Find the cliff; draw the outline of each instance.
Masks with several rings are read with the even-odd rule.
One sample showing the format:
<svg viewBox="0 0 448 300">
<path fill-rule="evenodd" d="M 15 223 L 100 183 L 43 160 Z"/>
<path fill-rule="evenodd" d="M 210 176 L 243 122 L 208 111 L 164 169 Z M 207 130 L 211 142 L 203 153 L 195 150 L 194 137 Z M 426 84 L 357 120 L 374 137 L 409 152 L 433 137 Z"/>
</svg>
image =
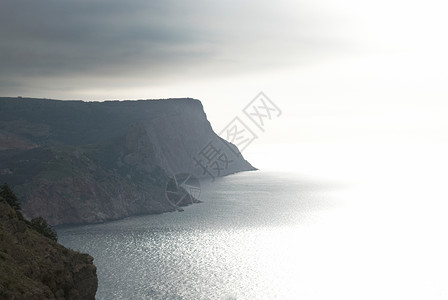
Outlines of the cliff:
<svg viewBox="0 0 448 300">
<path fill-rule="evenodd" d="M 19 217 L 16 211 L 0 196 L 0 299 L 7 299 L 87 299 L 95 299 L 98 282 L 96 274 L 96 268 L 93 264 L 93 258 L 87 254 L 83 254 L 70 250 L 42 235 L 33 229 Z"/>
<path fill-rule="evenodd" d="M 188 173 L 200 177 L 216 177 L 254 169 L 239 153 L 235 146 L 219 138 L 214 132 L 207 118 L 200 101 L 192 99 L 90 102 L 16 98 L 0 98 L 0 182 L 7 182 L 22 201 L 23 212 L 28 218 L 42 216 L 53 225 L 103 222 L 138 214 L 160 213 L 176 209 L 165 199 L 165 187 L 170 177 L 179 173 Z M 207 155 L 209 149 L 216 149 L 214 165 L 207 165 Z"/>
</svg>

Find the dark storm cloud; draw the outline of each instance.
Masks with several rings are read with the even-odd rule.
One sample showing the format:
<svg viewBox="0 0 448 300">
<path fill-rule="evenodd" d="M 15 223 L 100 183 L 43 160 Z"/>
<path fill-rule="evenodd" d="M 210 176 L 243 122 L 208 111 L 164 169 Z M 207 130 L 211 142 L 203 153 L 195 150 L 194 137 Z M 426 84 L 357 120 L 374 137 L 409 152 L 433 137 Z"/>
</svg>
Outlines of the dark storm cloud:
<svg viewBox="0 0 448 300">
<path fill-rule="evenodd" d="M 0 6 L 0 33 L 2 42 L 0 46 L 2 73 L 22 75 L 38 75 L 57 74 L 76 71 L 94 71 L 98 68 L 107 64 L 116 65 L 123 65 L 133 62 L 155 63 L 194 53 L 185 53 L 182 48 L 194 43 L 201 43 L 200 31 L 175 20 L 169 20 L 169 12 L 153 4 L 146 4 L 146 1 L 139 2 L 111 1 L 44 1 L 5 1 Z"/>
<path fill-rule="evenodd" d="M 4 93 L 8 87 L 24 86 L 40 79 L 39 85 L 45 84 L 45 79 L 78 78 L 82 76 L 105 79 L 129 76 L 168 76 L 171 72 L 204 68 L 205 72 L 222 73 L 229 69 L 234 72 L 284 63 L 291 63 L 294 58 L 307 55 L 322 47 L 320 38 L 303 35 L 307 25 L 296 21 L 297 14 L 284 15 L 270 1 L 207 1 L 139 0 L 133 1 L 95 0 L 3 0 L 0 4 L 0 87 Z"/>
</svg>

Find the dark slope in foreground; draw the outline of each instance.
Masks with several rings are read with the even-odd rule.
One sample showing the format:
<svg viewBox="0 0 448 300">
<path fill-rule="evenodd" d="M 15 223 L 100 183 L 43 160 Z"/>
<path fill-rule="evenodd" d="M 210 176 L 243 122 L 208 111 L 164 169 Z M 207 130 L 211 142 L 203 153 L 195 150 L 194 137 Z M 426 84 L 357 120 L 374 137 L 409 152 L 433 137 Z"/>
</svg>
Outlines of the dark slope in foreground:
<svg viewBox="0 0 448 300">
<path fill-rule="evenodd" d="M 82 254 L 68 249 L 40 234 L 19 218 L 17 213 L 0 195 L 0 299 L 74 299 L 84 300 L 95 299 L 98 282 L 96 268 L 93 264 L 93 258 L 86 254 Z"/>
<path fill-rule="evenodd" d="M 235 146 L 220 139 L 213 131 L 199 100 L 190 99 L 175 99 L 159 100 L 91 102 L 12 98 L 0 98 L 0 182 L 8 182 L 22 201 L 23 212 L 29 218 L 42 216 L 53 225 L 101 222 L 138 214 L 158 213 L 175 210 L 165 198 L 165 186 L 171 176 L 182 172 L 201 177 L 208 176 L 194 159 L 200 156 L 201 149 L 210 145 L 220 150 L 220 168 L 207 168 L 215 177 L 254 169 L 239 153 Z"/>
</svg>

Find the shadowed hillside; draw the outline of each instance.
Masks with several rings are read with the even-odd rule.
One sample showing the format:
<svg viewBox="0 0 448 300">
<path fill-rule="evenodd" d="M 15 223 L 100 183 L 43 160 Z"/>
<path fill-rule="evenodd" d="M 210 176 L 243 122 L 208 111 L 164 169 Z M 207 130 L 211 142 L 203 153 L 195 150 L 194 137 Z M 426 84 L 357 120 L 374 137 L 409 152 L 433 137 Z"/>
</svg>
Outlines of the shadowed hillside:
<svg viewBox="0 0 448 300">
<path fill-rule="evenodd" d="M 55 299 L 94 300 L 98 283 L 96 268 L 93 264 L 93 258 L 87 254 L 82 254 L 68 249 L 59 244 L 35 230 L 31 224 L 24 221 L 19 212 L 12 208 L 2 196 L 0 196 L 0 299 Z"/>
</svg>

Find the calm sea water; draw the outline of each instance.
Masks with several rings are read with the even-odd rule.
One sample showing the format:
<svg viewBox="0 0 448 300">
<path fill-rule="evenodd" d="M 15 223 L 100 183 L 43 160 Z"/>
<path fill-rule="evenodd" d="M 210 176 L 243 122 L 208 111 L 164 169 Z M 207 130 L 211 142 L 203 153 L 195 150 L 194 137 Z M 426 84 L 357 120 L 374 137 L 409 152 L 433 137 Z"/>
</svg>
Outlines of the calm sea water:
<svg viewBox="0 0 448 300">
<path fill-rule="evenodd" d="M 326 191 L 335 188 L 287 174 L 286 173 L 248 172 L 217 179 L 212 183 L 208 180 L 202 181 L 201 203 L 190 206 L 182 212 L 128 218 L 124 220 L 103 224 L 60 229 L 58 233 L 62 244 L 74 249 L 89 253 L 94 256 L 100 281 L 97 299 L 270 299 L 296 296 L 296 276 L 300 274 L 299 266 L 292 264 L 300 248 L 300 235 L 297 230 L 319 211 L 326 208 L 330 201 L 324 197 Z"/>
<path fill-rule="evenodd" d="M 447 194 L 442 187 L 444 181 L 438 176 L 428 177 L 424 172 L 435 172 L 424 163 L 409 165 L 402 155 L 386 161 L 379 157 L 366 164 L 363 156 L 350 167 L 346 160 L 338 160 L 339 166 L 331 166 L 332 170 L 340 170 L 337 177 L 327 170 L 325 178 L 307 173 L 291 173 L 268 171 L 246 172 L 218 179 L 214 182 L 202 181 L 201 203 L 187 207 L 184 212 L 134 217 L 110 223 L 58 229 L 60 242 L 70 248 L 91 254 L 98 269 L 99 285 L 96 299 L 447 299 L 448 266 L 446 238 Z"/>
</svg>

